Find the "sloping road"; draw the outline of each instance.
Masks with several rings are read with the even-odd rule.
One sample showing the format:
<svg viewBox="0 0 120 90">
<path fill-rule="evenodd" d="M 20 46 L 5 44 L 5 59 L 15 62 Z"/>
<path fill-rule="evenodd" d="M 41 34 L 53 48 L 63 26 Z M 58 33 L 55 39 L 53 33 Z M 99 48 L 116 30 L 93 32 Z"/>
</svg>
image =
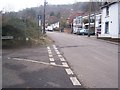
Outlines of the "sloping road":
<svg viewBox="0 0 120 90">
<path fill-rule="evenodd" d="M 102 40 L 98 40 L 94 38 L 90 37 L 89 39 L 87 36 L 80 36 L 68 34 L 63 33 L 51 32 L 47 32 L 47 34 L 50 38 L 54 40 L 56 45 L 60 50 L 70 65 L 71 67 L 77 75 L 80 80 L 84 86 L 91 88 L 118 88 L 118 46 L 114 44 L 108 43 L 107 42 Z"/>
</svg>

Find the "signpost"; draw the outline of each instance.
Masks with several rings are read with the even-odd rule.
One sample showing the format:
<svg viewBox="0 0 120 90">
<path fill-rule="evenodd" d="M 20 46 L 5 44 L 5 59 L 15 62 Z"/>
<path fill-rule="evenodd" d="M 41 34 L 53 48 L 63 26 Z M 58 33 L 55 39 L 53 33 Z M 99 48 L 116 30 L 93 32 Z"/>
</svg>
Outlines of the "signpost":
<svg viewBox="0 0 120 90">
<path fill-rule="evenodd" d="M 2 41 L 3 40 L 12 39 L 15 37 L 11 36 L 1 36 Z"/>
<path fill-rule="evenodd" d="M 42 27 L 41 29 L 42 25 L 42 15 L 38 15 L 38 28 L 39 26 L 38 34 L 38 38 L 39 40 L 39 35 L 41 31 L 42 33 Z"/>
</svg>

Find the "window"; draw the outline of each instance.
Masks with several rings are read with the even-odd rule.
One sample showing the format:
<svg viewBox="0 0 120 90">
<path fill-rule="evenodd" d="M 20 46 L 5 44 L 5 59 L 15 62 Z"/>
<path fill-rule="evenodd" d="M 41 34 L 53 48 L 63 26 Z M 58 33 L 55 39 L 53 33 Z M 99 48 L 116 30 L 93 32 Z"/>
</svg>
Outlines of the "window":
<svg viewBox="0 0 120 90">
<path fill-rule="evenodd" d="M 110 15 L 109 14 L 109 7 L 107 5 L 106 10 L 106 16 Z"/>
<path fill-rule="evenodd" d="M 109 32 L 109 22 L 105 22 L 105 33 L 108 34 Z"/>
</svg>

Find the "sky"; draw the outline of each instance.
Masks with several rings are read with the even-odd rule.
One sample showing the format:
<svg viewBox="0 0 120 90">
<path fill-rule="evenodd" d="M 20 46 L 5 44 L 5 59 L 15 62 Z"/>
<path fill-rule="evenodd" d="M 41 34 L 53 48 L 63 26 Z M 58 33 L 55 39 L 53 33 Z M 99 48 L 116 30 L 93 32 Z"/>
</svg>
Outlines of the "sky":
<svg viewBox="0 0 120 90">
<path fill-rule="evenodd" d="M 4 11 L 18 11 L 26 8 L 35 7 L 42 5 L 43 5 L 44 1 L 44 0 L 0 0 L 0 12 L 1 10 Z M 85 2 L 90 0 L 46 0 L 48 3 L 49 4 L 56 4 L 54 5 L 59 4 L 72 4 L 76 2 L 83 2 L 84 1 Z"/>
</svg>

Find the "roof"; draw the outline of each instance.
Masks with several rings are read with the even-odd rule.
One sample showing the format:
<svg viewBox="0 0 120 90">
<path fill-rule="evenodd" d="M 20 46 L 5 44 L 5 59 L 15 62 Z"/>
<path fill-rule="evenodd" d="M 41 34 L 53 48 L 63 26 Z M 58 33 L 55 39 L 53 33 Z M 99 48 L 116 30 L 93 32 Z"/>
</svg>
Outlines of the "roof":
<svg viewBox="0 0 120 90">
<path fill-rule="evenodd" d="M 120 0 L 116 1 L 118 2 L 104 2 L 108 4 L 103 5 L 101 8 L 102 9 L 106 7 L 108 7 L 116 3 L 120 2 Z"/>
</svg>

